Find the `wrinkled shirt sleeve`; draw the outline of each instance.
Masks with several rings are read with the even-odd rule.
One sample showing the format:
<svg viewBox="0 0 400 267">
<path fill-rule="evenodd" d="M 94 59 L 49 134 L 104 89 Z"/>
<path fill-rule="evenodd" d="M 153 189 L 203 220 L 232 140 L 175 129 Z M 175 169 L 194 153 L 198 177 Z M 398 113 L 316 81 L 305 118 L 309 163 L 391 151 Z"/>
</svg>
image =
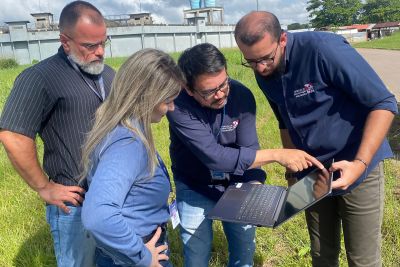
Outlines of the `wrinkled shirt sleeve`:
<svg viewBox="0 0 400 267">
<path fill-rule="evenodd" d="M 398 113 L 397 102 L 393 94 L 387 88 L 377 74 L 361 55 L 343 38 L 334 38 L 319 46 L 319 64 L 324 71 L 322 73 L 326 81 L 330 81 L 335 87 L 345 91 L 354 101 L 360 103 L 371 110 L 387 110 L 396 114 Z"/>
</svg>

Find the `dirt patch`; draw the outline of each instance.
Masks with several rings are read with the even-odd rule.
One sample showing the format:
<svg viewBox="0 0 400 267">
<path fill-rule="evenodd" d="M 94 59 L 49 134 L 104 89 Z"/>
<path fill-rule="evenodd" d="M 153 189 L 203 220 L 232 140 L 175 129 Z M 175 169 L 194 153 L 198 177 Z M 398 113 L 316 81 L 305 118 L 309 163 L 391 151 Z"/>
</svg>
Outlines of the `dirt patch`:
<svg viewBox="0 0 400 267">
<path fill-rule="evenodd" d="M 395 197 L 396 200 L 400 201 L 400 185 L 397 185 L 394 189 L 393 193 Z"/>
</svg>

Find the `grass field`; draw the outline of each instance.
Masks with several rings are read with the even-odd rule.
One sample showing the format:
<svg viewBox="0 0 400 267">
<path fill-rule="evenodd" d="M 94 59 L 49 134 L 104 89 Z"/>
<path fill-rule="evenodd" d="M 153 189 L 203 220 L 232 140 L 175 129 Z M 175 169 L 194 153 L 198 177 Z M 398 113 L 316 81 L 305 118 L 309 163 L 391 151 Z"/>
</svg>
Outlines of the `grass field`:
<svg viewBox="0 0 400 267">
<path fill-rule="evenodd" d="M 400 31 L 396 31 L 393 35 L 380 39 L 371 40 L 371 41 L 355 43 L 353 46 L 357 48 L 366 48 L 385 49 L 396 50 L 400 50 Z"/>
<path fill-rule="evenodd" d="M 45 221 L 44 211 L 44 204 L 39 198 L 22 180 L 15 172 L 11 166 L 2 147 L 0 147 L 0 266 L 31 266 L 55 266 L 55 259 L 53 255 L 52 242 L 48 226 Z M 300 215 L 276 229 L 258 228 L 257 233 L 257 247 L 255 257 L 255 266 L 310 266 L 309 241 L 304 216 Z M 383 236 L 383 260 L 384 266 L 399 266 L 400 258 L 400 227 L 398 223 L 400 219 L 400 187 L 398 181 L 400 174 L 400 163 L 389 159 L 385 162 L 386 186 L 386 202 L 382 232 Z M 257 86 L 251 71 L 240 66 L 240 55 L 237 49 L 223 50 L 229 62 L 228 71 L 230 76 L 241 81 L 251 89 L 255 96 L 257 104 L 257 128 L 262 148 L 276 148 L 281 146 L 277 124 L 270 108 L 261 92 Z M 227 245 L 220 224 L 216 222 L 211 266 L 217 267 L 226 265 L 227 255 Z M 166 118 L 160 123 L 153 126 L 154 134 L 159 152 L 169 167 L 170 163 L 168 153 L 169 138 Z M 0 110 L 2 110 L 6 98 L 16 76 L 22 71 L 24 67 L 20 67 L 16 69 L 0 70 Z M 170 228 L 169 232 L 171 244 L 172 260 L 175 266 L 182 266 L 182 253 L 177 231 Z M 271 164 L 265 168 L 268 174 L 268 183 L 273 184 L 285 185 L 283 177 L 283 168 L 276 164 Z M 107 62 L 117 69 L 124 59 L 112 59 Z M 341 266 L 346 266 L 346 260 L 342 243 Z M 40 155 L 42 153 L 42 147 L 39 142 Z"/>
</svg>

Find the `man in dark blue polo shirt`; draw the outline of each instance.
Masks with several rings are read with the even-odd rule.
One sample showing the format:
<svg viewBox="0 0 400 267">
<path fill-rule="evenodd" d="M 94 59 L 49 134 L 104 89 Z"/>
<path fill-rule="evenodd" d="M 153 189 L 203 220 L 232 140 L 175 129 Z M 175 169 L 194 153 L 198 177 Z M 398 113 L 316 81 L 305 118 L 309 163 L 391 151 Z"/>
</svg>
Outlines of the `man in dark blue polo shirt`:
<svg viewBox="0 0 400 267">
<path fill-rule="evenodd" d="M 114 75 L 114 71 L 103 63 L 105 48 L 107 42 L 106 27 L 103 17 L 98 9 L 89 3 L 82 1 L 74 1 L 63 8 L 60 17 L 60 40 L 62 45 L 57 54 L 25 70 L 17 77 L 0 118 L 0 141 L 4 146 L 14 167 L 31 188 L 46 202 L 46 217 L 53 235 L 54 247 L 58 266 L 93 266 L 95 244 L 93 239 L 85 233 L 80 218 L 84 189 L 77 184 L 81 169 L 81 148 L 86 134 L 91 128 L 95 112 L 109 92 Z M 43 169 L 39 164 L 35 142 L 36 135 L 40 136 L 44 144 Z"/>
<path fill-rule="evenodd" d="M 396 101 L 377 75 L 361 56 L 353 49 L 343 37 L 334 34 L 317 32 L 293 33 L 282 32 L 279 22 L 275 15 L 268 12 L 251 12 L 242 18 L 236 26 L 235 33 L 236 42 L 243 54 L 242 65 L 253 68 L 259 86 L 267 98 L 278 120 L 284 147 L 302 149 L 322 161 L 332 158 L 337 162 L 331 166 L 331 171 L 340 171 L 340 177 L 333 182 L 334 196 L 325 199 L 308 210 L 306 215 L 311 241 L 311 252 L 314 266 L 338 266 L 338 258 L 340 250 L 340 235 L 342 223 L 347 253 L 347 258 L 350 266 L 380 266 L 381 229 L 383 209 L 384 190 L 383 159 L 393 156 L 385 136 L 397 109 Z"/>
<path fill-rule="evenodd" d="M 297 150 L 277 149 L 259 150 L 255 121 L 256 117 L 256 110 L 254 97 L 248 89 L 240 83 L 228 77 L 226 66 L 226 61 L 222 53 L 214 46 L 210 44 L 200 44 L 183 52 L 178 63 L 186 77 L 187 83 L 186 87 L 175 100 L 175 110 L 167 114 L 170 124 L 171 143 L 170 148 L 170 153 L 176 189 L 178 211 L 181 219 L 181 236 L 184 246 L 184 267 L 207 267 L 210 257 L 212 238 L 212 220 L 204 218 L 206 214 L 213 208 L 227 186 L 236 182 L 250 182 L 265 183 L 265 173 L 260 169 L 255 168 L 267 163 L 277 162 L 292 170 L 302 170 L 312 165 L 323 167 L 315 158 L 302 151 Z M 223 226 L 229 245 L 229 266 L 252 266 L 255 247 L 254 239 L 255 227 L 234 223 L 223 222 Z"/>
</svg>

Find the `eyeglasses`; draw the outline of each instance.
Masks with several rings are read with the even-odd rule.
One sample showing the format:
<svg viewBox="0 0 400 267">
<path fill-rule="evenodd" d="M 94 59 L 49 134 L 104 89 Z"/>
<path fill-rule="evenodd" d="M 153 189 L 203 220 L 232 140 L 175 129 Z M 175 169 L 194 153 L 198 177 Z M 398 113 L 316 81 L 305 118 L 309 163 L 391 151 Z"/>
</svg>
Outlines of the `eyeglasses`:
<svg viewBox="0 0 400 267">
<path fill-rule="evenodd" d="M 105 40 L 97 43 L 77 43 L 73 38 L 69 36 L 64 33 L 65 36 L 75 42 L 79 45 L 85 48 L 89 51 L 92 52 L 96 51 L 96 50 L 100 45 L 103 49 L 104 48 L 110 44 L 111 40 L 109 36 L 107 36 Z"/>
<path fill-rule="evenodd" d="M 227 76 L 223 83 L 220 84 L 220 85 L 213 89 L 202 90 L 194 89 L 194 91 L 198 93 L 204 100 L 209 100 L 220 91 L 225 91 L 229 86 L 229 76 Z"/>
<path fill-rule="evenodd" d="M 243 61 L 243 57 L 241 64 L 246 67 L 252 68 L 256 68 L 258 64 L 261 64 L 267 67 L 270 67 L 274 62 L 276 56 L 277 50 L 279 46 L 279 41 L 275 50 L 273 56 L 266 55 L 258 59 L 252 60 L 250 59 Z"/>
</svg>

